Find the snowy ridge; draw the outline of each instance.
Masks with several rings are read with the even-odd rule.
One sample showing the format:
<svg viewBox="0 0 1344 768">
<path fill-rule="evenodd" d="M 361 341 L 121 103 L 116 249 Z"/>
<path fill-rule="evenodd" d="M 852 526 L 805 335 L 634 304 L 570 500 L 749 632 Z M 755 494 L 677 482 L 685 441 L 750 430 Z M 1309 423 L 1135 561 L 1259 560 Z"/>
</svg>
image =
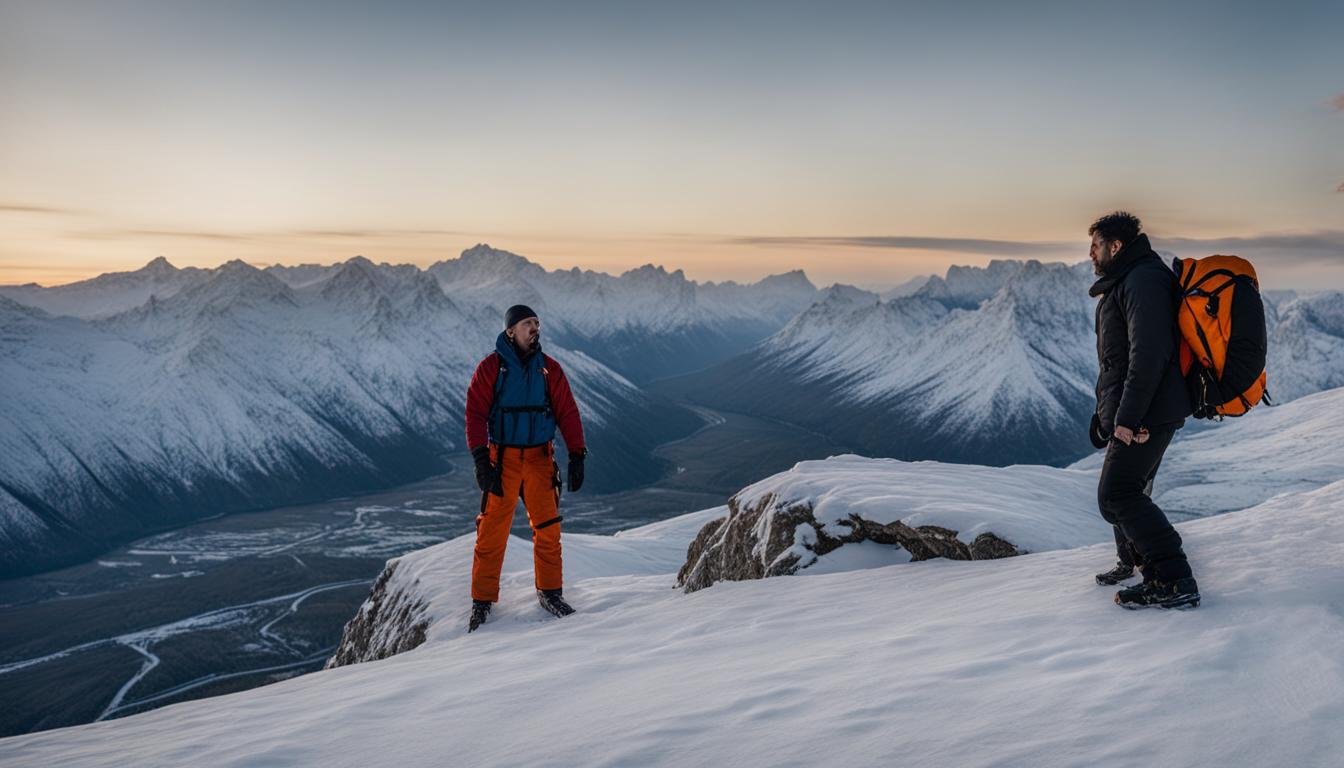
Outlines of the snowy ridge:
<svg viewBox="0 0 1344 768">
<path fill-rule="evenodd" d="M 739 353 L 780 329 L 787 321 L 818 298 L 819 292 L 800 270 L 772 276 L 751 284 L 688 281 L 681 269 L 670 272 L 660 266 L 646 265 L 617 276 L 577 268 L 549 271 L 519 255 L 480 244 L 464 251 L 458 258 L 440 261 L 423 270 L 411 265 L 375 264 L 360 255 L 337 265 L 268 266 L 263 272 L 297 291 L 333 283 L 332 292 L 360 290 L 350 264 L 362 265 L 365 275 L 386 293 L 405 290 L 428 275 L 462 310 L 482 318 L 501 318 L 507 306 L 518 303 L 530 304 L 543 318 L 548 336 L 566 348 L 581 350 L 628 378 L 641 382 L 705 367 Z M 0 286 L 0 296 L 53 313 L 97 319 L 162 300 L 208 280 L 217 270 L 177 269 L 161 257 L 138 271 L 112 274 L 64 286 L 45 288 L 36 285 Z"/>
<path fill-rule="evenodd" d="M 1075 547 L 1102 541 L 1110 534 L 1110 527 L 1095 512 L 1096 473 L 1036 465 L 1020 465 L 1000 468 L 933 462 L 911 462 L 846 455 L 819 461 L 799 462 L 795 467 L 742 489 L 733 499 L 740 508 L 755 507 L 766 501 L 778 510 L 805 504 L 827 533 L 838 538 L 849 533 L 851 516 L 883 525 L 898 521 L 912 527 L 930 524 L 955 531 L 963 542 L 970 544 L 980 533 L 993 533 L 1028 552 Z M 978 492 L 993 487 L 992 496 Z"/>
<path fill-rule="evenodd" d="M 1344 388 L 1335 388 L 1273 407 L 1258 407 L 1246 415 L 1199 429 L 1188 427 L 1180 431 L 1166 453 L 1153 490 L 1153 498 L 1162 508 L 1181 515 L 1205 516 L 1244 508 L 1282 494 L 1316 488 L 1344 477 Z M 1097 452 L 1071 466 L 1076 469 L 1098 472 L 1105 453 Z"/>
<path fill-rule="evenodd" d="M 441 765 L 444 754 L 470 765 L 577 765 L 802 764 L 889 765 L 893 754 L 916 764 L 991 765 L 1204 765 L 1256 764 L 1326 766 L 1344 749 L 1344 664 L 1331 650 L 1344 627 L 1338 596 L 1344 592 L 1343 480 L 1316 490 L 1280 496 L 1250 509 L 1179 526 L 1201 581 L 1204 604 L 1193 612 L 1125 612 L 1089 576 L 1112 558 L 1110 544 L 980 562 L 933 561 L 722 585 L 687 596 L 670 588 L 669 563 L 712 510 L 611 537 L 566 537 L 567 595 L 581 612 L 558 621 L 545 617 L 532 596 L 528 541 L 511 540 L 500 606 L 480 632 L 465 634 L 469 536 L 401 558 L 402 584 L 417 584 L 435 618 L 421 647 L 391 658 L 323 671 L 234 695 L 179 704 L 120 720 L 0 740 L 0 759 L 10 763 L 76 766 L 167 765 L 189 758 L 206 764 Z M 1113 708 L 1126 700 L 1132 704 L 1118 729 Z M 325 725 L 325 737 L 312 739 L 314 725 Z"/>
<path fill-rule="evenodd" d="M 450 295 L 469 297 L 485 312 L 500 316 L 511 303 L 526 303 L 538 312 L 545 327 L 568 347 L 579 349 L 631 379 L 641 382 L 698 369 L 733 356 L 774 332 L 817 297 L 818 291 L 801 271 L 767 277 L 751 285 L 689 281 L 681 270 L 669 272 L 660 266 L 646 265 L 616 276 L 580 269 L 548 271 L 520 256 L 481 244 L 464 251 L 459 258 L 436 263 L 427 269 Z"/>
<path fill-rule="evenodd" d="M 985 267 L 951 266 L 943 277 L 931 276 L 915 294 L 938 301 L 951 308 L 973 309 L 999 291 L 1007 281 L 1017 275 L 1022 266 L 1022 262 L 1013 260 L 993 260 Z"/>
<path fill-rule="evenodd" d="M 1107 541 L 1112 531 L 1096 511 L 1096 480 L 1104 453 L 1098 452 L 1068 469 L 1020 464 L 1003 468 L 843 456 L 803 463 L 745 488 L 730 498 L 726 517 L 711 521 L 695 536 L 677 582 L 690 592 L 724 581 L 790 575 L 839 557 L 848 558 L 850 549 L 862 546 L 889 562 L 936 558 L 981 560 Z M 1344 476 L 1344 389 L 1335 389 L 1277 407 L 1256 409 L 1241 419 L 1200 430 L 1182 431 L 1167 453 L 1152 495 L 1168 514 L 1178 520 L 1244 508 L 1281 494 L 1318 488 Z"/>
<path fill-rule="evenodd" d="M 518 255 L 481 244 L 465 251 L 458 259 L 439 262 L 427 268 L 450 293 L 467 292 L 502 308 L 512 303 L 525 303 L 529 293 L 540 306 L 533 306 L 540 314 L 545 310 L 570 332 L 591 336 L 633 327 L 663 332 L 709 322 L 758 320 L 779 326 L 814 299 L 818 291 L 800 271 L 767 278 L 748 286 L 736 283 L 698 283 L 687 279 L 681 269 L 670 272 L 651 263 L 616 276 L 580 269 L 548 271 Z"/>
<path fill-rule="evenodd" d="M 87 318 L 104 317 L 142 305 L 153 297 L 164 298 L 209 278 L 209 270 L 194 268 L 178 269 L 160 255 L 138 271 L 107 273 L 91 279 L 54 287 L 43 287 L 32 283 L 20 285 L 0 285 L 0 296 L 23 304 L 40 308 L 52 314 L 77 316 Z"/>
<path fill-rule="evenodd" d="M 1078 284 L 1088 281 L 1083 268 L 1052 264 L 995 261 L 989 269 L 952 268 L 947 281 L 931 282 L 914 296 L 877 306 L 824 306 L 815 314 L 801 315 L 795 323 L 762 346 L 788 366 L 797 366 L 801 378 L 845 378 L 849 383 L 845 396 L 859 404 L 872 404 L 918 393 L 930 427 L 950 416 L 955 429 L 975 429 L 997 401 L 1016 407 L 1029 402 L 1055 418 L 1066 412 L 1062 400 L 1092 395 L 1087 373 L 1095 368 L 1094 354 L 1082 331 L 1090 333 L 1091 302 L 1077 297 Z M 938 297 L 952 293 L 959 298 L 983 296 L 975 310 L 959 309 Z M 805 334 L 817 341 L 803 356 L 794 357 L 794 339 Z M 857 333 L 842 333 L 858 324 Z"/>
</svg>

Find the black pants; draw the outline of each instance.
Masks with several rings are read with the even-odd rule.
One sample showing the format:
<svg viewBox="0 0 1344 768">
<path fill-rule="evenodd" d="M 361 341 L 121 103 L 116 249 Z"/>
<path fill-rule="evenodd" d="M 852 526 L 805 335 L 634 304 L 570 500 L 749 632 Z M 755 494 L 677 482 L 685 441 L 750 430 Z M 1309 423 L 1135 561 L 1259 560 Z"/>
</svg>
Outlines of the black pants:
<svg viewBox="0 0 1344 768">
<path fill-rule="evenodd" d="M 1182 548 L 1182 540 L 1163 512 L 1146 494 L 1175 431 L 1175 427 L 1152 430 L 1146 443 L 1126 445 L 1113 438 L 1108 446 L 1098 486 L 1098 504 L 1103 518 L 1115 527 L 1117 547 L 1124 563 L 1128 554 L 1131 563 L 1142 569 L 1145 578 L 1169 582 L 1192 576 L 1192 572 Z"/>
<path fill-rule="evenodd" d="M 1141 565 L 1141 561 L 1129 540 L 1118 525 L 1113 525 L 1113 532 L 1117 549 L 1117 558 L 1119 563 L 1136 569 Z M 1144 495 L 1151 499 L 1155 475 L 1160 464 L 1160 458 L 1150 474 L 1144 489 Z"/>
</svg>

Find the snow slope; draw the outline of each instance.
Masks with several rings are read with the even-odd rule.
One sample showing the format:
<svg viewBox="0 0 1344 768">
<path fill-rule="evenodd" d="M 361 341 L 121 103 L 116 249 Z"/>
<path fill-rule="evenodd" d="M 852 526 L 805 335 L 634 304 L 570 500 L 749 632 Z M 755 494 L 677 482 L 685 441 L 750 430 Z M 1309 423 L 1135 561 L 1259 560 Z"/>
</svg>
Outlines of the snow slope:
<svg viewBox="0 0 1344 768">
<path fill-rule="evenodd" d="M 1096 512 L 1096 484 L 1104 453 L 1099 451 L 1067 469 L 1035 465 L 1013 465 L 1004 468 L 844 456 L 805 462 L 746 487 L 729 499 L 727 517 L 705 527 L 694 539 L 677 582 L 692 592 L 717 582 L 787 575 L 850 555 L 857 545 L 892 562 L 898 559 L 981 559 L 1080 546 L 1107 540 L 1112 532 Z M 1282 493 L 1314 489 L 1344 477 L 1344 455 L 1338 435 L 1344 434 L 1344 387 L 1302 398 L 1282 406 L 1257 408 L 1243 418 L 1183 430 L 1168 451 L 1155 483 L 1154 498 L 1173 519 L 1180 520 L 1245 508 Z M 891 544 L 908 552 L 891 552 Z"/>
<path fill-rule="evenodd" d="M 1191 424 L 1177 434 L 1165 455 L 1154 484 L 1153 499 L 1162 507 L 1176 514 L 1203 516 L 1244 508 L 1283 493 L 1312 489 L 1344 477 L 1344 388 L 1335 388 L 1273 407 L 1259 406 L 1243 417 L 1210 424 Z M 1105 453 L 1097 452 L 1071 466 L 1094 473 L 1100 469 Z"/>
<path fill-rule="evenodd" d="M 441 765 L 893 765 L 1335 765 L 1344 743 L 1344 662 L 1335 650 L 1344 631 L 1344 480 L 1320 489 L 1277 497 L 1254 508 L 1180 526 L 1203 587 L 1204 605 L 1193 612 L 1126 612 L 1089 575 L 1111 559 L 1109 544 L 979 562 L 932 561 L 807 576 L 721 584 L 687 596 L 671 588 L 676 551 L 712 510 L 612 537 L 567 536 L 568 594 L 581 612 L 560 621 L 544 618 L 531 595 L 527 541 L 511 541 L 501 608 L 479 633 L 464 634 L 469 537 L 407 556 L 439 616 L 422 647 L 386 660 L 332 669 L 238 694 L 177 705 L 118 720 L 0 740 L 0 763 L 76 766 Z"/>
</svg>

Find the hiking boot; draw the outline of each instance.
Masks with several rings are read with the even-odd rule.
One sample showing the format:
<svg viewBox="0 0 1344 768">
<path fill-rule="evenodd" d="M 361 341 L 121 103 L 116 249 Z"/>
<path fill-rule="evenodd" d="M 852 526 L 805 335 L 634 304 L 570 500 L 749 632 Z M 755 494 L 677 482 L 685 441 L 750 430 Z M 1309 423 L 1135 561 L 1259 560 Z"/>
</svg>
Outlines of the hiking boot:
<svg viewBox="0 0 1344 768">
<path fill-rule="evenodd" d="M 538 597 L 540 605 L 550 613 L 558 617 L 563 617 L 574 613 L 575 609 L 568 604 L 562 597 L 562 589 L 553 589 L 549 590 L 538 590 Z"/>
<path fill-rule="evenodd" d="M 1200 596 L 1195 578 L 1183 578 L 1174 582 L 1146 581 L 1134 586 L 1119 590 L 1114 598 L 1117 605 L 1129 609 L 1135 609 L 1155 607 L 1185 609 L 1197 607 L 1200 602 Z"/>
<path fill-rule="evenodd" d="M 1133 566 L 1122 563 L 1118 563 L 1114 568 L 1106 572 L 1096 574 L 1095 579 L 1097 584 L 1105 586 L 1112 586 L 1129 579 L 1133 577 L 1136 572 Z"/>
<path fill-rule="evenodd" d="M 475 631 L 482 624 L 486 621 L 492 607 L 492 602 L 481 600 L 473 600 L 468 632 Z"/>
</svg>

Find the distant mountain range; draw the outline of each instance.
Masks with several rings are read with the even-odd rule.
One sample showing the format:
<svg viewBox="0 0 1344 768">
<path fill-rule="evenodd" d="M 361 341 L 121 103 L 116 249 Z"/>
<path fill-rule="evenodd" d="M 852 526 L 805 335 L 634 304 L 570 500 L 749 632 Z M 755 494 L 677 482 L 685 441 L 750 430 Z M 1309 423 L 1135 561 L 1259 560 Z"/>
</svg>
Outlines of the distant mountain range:
<svg viewBox="0 0 1344 768">
<path fill-rule="evenodd" d="M 839 284 L 820 291 L 799 271 L 750 283 L 698 283 L 651 265 L 616 276 L 574 269 L 551 271 L 514 254 L 479 245 L 426 269 L 354 259 L 335 264 L 258 269 L 236 260 L 214 269 L 177 269 L 160 257 L 140 269 L 58 287 L 0 286 L 0 506 L 0 578 L 55 567 L 140 536 L 214 514 L 320 499 L 402 483 L 446 470 L 449 456 L 462 454 L 462 397 L 474 364 L 491 349 L 507 305 L 528 302 L 542 315 L 544 345 L 570 372 L 593 448 L 588 490 L 611 491 L 649 484 L 666 470 L 650 450 L 700 427 L 702 419 L 675 399 L 785 421 L 825 435 L 831 442 L 868 455 L 988 463 L 1069 463 L 1091 450 L 1082 431 L 1093 405 L 1095 362 L 1088 266 L 999 260 L 984 268 L 960 267 L 881 295 Z M 1281 401 L 1344 384 L 1344 294 L 1267 294 L 1270 324 L 1270 391 Z"/>
<path fill-rule="evenodd" d="M 899 458 L 996 464 L 1029 463 L 1067 464 L 1092 450 L 1084 432 L 1094 405 L 1095 360 L 1094 301 L 1086 293 L 1094 277 L 1089 265 L 996 260 L 986 267 L 952 267 L 945 276 L 930 279 L 911 295 L 880 302 L 871 294 L 833 290 L 775 335 L 736 358 L 703 371 L 659 383 L 658 390 L 714 408 L 785 420 L 807 427 L 858 453 Z M 1266 295 L 1270 335 L 1269 390 L 1280 402 L 1344 384 L 1344 294 L 1329 292 L 1300 296 L 1290 291 Z"/>
</svg>

